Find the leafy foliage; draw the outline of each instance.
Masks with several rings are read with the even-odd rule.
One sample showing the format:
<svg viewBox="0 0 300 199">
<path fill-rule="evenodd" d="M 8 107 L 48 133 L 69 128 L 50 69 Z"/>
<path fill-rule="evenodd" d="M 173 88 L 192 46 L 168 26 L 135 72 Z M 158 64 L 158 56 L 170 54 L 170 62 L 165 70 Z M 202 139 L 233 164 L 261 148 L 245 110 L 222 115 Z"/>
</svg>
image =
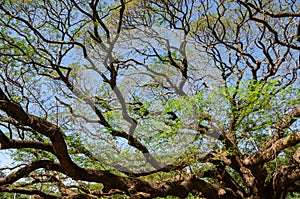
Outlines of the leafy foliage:
<svg viewBox="0 0 300 199">
<path fill-rule="evenodd" d="M 53 1 L 25 0 L 21 1 L 7 0 L 0 3 L 0 148 L 8 152 L 12 161 L 11 165 L 1 164 L 0 193 L 2 198 L 204 198 L 243 198 L 260 199 L 271 198 L 278 199 L 299 197 L 300 187 L 300 152 L 299 147 L 300 139 L 299 122 L 300 112 L 299 51 L 300 47 L 295 34 L 298 27 L 299 7 L 296 1 L 242 1 L 148 0 L 92 1 L 80 0 Z"/>
</svg>

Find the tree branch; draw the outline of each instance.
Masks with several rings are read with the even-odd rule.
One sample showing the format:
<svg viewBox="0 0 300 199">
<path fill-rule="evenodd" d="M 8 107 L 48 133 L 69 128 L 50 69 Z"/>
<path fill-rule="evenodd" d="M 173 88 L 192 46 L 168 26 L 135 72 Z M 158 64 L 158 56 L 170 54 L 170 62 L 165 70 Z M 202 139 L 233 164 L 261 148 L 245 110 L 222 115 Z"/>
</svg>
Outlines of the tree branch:
<svg viewBox="0 0 300 199">
<path fill-rule="evenodd" d="M 47 151 L 55 155 L 55 153 L 51 144 L 49 144 L 37 141 L 23 140 L 16 140 L 10 139 L 3 133 L 1 129 L 0 130 L 0 149 L 13 149 L 30 148 L 37 149 Z"/>
<path fill-rule="evenodd" d="M 278 140 L 272 144 L 269 148 L 259 151 L 251 156 L 244 159 L 243 162 L 244 164 L 248 166 L 253 165 L 262 164 L 271 160 L 275 159 L 276 156 L 283 150 L 289 147 L 295 146 L 296 144 L 300 143 L 300 132 L 299 132 L 292 134 Z"/>
<path fill-rule="evenodd" d="M 39 161 L 38 161 L 28 164 L 14 173 L 12 173 L 7 176 L 3 178 L 0 178 L 0 186 L 5 185 L 12 184 L 18 180 L 24 177 L 25 177 L 32 172 L 40 168 L 43 168 L 48 170 L 52 170 L 64 173 L 64 172 L 60 164 L 47 160 L 41 160 Z"/>
</svg>

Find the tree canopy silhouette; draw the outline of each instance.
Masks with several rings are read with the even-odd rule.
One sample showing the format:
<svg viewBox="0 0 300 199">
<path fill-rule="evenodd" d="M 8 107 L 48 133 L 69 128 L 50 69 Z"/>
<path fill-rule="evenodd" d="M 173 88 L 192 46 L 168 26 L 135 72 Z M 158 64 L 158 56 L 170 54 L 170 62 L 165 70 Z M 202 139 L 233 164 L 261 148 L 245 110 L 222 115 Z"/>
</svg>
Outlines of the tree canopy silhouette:
<svg viewBox="0 0 300 199">
<path fill-rule="evenodd" d="M 40 198 L 152 198 L 159 197 L 178 198 L 279 199 L 300 197 L 300 137 L 299 122 L 300 112 L 299 49 L 299 6 L 296 0 L 288 1 L 174 0 L 115 0 L 109 1 L 89 0 L 21 0 L 0 0 L 0 148 L 10 156 L 12 164 L 1 163 L 0 192 L 5 192 L 0 197 L 13 197 L 10 192 L 22 197 L 30 195 Z"/>
</svg>

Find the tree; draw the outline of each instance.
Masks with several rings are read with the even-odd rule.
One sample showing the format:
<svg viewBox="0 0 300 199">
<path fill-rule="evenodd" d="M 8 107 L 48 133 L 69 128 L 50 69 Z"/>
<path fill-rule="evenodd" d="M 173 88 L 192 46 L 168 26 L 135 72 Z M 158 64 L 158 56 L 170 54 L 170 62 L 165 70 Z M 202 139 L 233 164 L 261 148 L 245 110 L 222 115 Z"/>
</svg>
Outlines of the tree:
<svg viewBox="0 0 300 199">
<path fill-rule="evenodd" d="M 2 150 L 10 150 L 15 165 L 3 168 L 10 173 L 0 178 L 0 191 L 4 192 L 30 195 L 36 198 L 68 198 L 127 197 L 137 198 L 178 197 L 276 199 L 298 197 L 300 190 L 300 142 L 299 119 L 300 115 L 299 82 L 299 46 L 297 28 L 300 15 L 297 1 L 241 1 L 149 0 L 145 1 L 127 0 L 113 1 L 83 0 L 45 1 L 40 0 L 22 1 L 0 1 L 0 64 L 1 68 L 0 95 L 0 141 Z"/>
</svg>

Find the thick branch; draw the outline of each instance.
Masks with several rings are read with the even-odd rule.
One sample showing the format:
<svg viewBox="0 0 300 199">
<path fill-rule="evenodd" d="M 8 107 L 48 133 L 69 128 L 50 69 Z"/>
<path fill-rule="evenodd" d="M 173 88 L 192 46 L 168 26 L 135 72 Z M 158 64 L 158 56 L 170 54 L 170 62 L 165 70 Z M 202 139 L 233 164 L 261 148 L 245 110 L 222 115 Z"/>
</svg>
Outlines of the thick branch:
<svg viewBox="0 0 300 199">
<path fill-rule="evenodd" d="M 280 139 L 275 142 L 268 148 L 264 150 L 259 151 L 251 156 L 244 159 L 243 162 L 244 164 L 248 166 L 251 165 L 262 164 L 271 160 L 275 159 L 275 158 L 280 152 L 286 148 L 294 146 L 299 143 L 300 143 L 300 132 L 293 134 Z"/>
<path fill-rule="evenodd" d="M 65 142 L 63 133 L 61 129 L 57 126 L 39 117 L 29 114 L 24 111 L 20 105 L 14 102 L 10 101 L 1 88 L 0 91 L 0 109 L 7 113 L 7 115 L 18 121 L 21 124 L 25 126 L 30 126 L 34 130 L 50 138 L 53 145 L 54 152 L 57 157 L 67 173 L 71 174 L 75 174 L 80 168 L 72 161 L 68 153 L 67 146 Z"/>
<path fill-rule="evenodd" d="M 275 134 L 265 145 L 265 149 L 269 148 L 276 140 L 280 138 L 280 136 L 284 130 L 288 128 L 300 118 L 300 106 L 298 106 L 294 108 L 293 111 L 292 111 L 286 115 L 285 115 L 284 119 L 279 121 L 277 126 L 277 130 Z"/>
<path fill-rule="evenodd" d="M 2 186 L 0 186 L 0 192 L 18 193 L 22 194 L 33 195 L 37 195 L 43 198 L 51 199 L 55 199 L 62 198 L 57 196 L 56 196 L 44 193 L 44 192 L 37 190 L 29 190 L 14 188 L 9 188 Z"/>
<path fill-rule="evenodd" d="M 53 146 L 50 144 L 45 143 L 37 141 L 21 140 L 16 140 L 10 139 L 0 130 L 0 149 L 13 149 L 30 148 L 37 149 L 47 151 L 53 154 L 55 154 L 54 149 L 53 151 Z"/>
<path fill-rule="evenodd" d="M 33 171 L 40 168 L 44 168 L 48 170 L 53 170 L 61 172 L 63 172 L 62 166 L 58 164 L 51 161 L 45 160 L 41 160 L 29 164 L 20 169 L 14 173 L 12 173 L 7 176 L 3 178 L 0 178 L 0 186 L 5 185 L 11 184 L 22 178 L 27 176 Z"/>
</svg>

